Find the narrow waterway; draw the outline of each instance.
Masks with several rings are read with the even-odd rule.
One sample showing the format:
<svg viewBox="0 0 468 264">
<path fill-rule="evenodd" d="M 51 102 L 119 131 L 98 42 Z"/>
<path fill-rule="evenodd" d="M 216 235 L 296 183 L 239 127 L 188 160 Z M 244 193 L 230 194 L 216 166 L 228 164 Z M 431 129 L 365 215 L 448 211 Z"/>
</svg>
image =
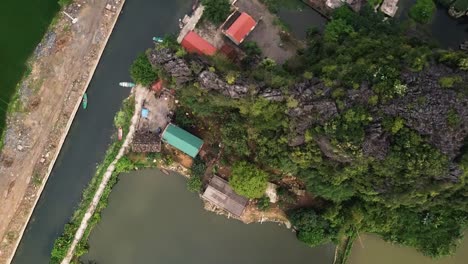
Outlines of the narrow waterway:
<svg viewBox="0 0 468 264">
<path fill-rule="evenodd" d="M 109 143 L 113 130 L 113 117 L 120 107 L 123 99 L 128 96 L 129 90 L 118 86 L 119 81 L 129 80 L 129 67 L 137 54 L 152 46 L 151 37 L 177 32 L 178 28 L 178 21 L 190 8 L 191 0 L 126 0 L 123 11 L 110 38 L 97 69 L 88 89 L 89 104 L 86 110 L 80 109 L 75 119 L 46 186 L 28 225 L 13 262 L 17 264 L 49 264 L 50 254 L 55 239 L 62 233 L 64 226 L 68 221 L 79 202 L 83 190 L 95 172 L 96 166 L 102 159 Z"/>
<path fill-rule="evenodd" d="M 468 234 L 466 231 L 464 240 L 457 250 L 455 255 L 435 260 L 425 256 L 418 252 L 414 249 L 397 245 L 393 245 L 384 241 L 376 235 L 361 235 L 361 240 L 357 239 L 354 244 L 349 260 L 349 264 L 396 264 L 394 263 L 403 264 L 466 264 L 468 261 L 468 241 L 466 237 Z"/>
<path fill-rule="evenodd" d="M 334 247 L 330 245 L 312 248 L 296 240 L 294 233 L 284 227 L 274 223 L 254 224 L 245 225 L 239 221 L 205 211 L 199 196 L 186 190 L 186 180 L 183 176 L 173 173 L 166 175 L 157 170 L 144 170 L 120 175 L 119 181 L 111 193 L 108 207 L 103 211 L 100 222 L 93 230 L 89 241 L 90 252 L 81 259 L 85 263 L 114 264 L 142 263 L 201 264 L 256 264 L 279 263 L 297 264 L 309 263 L 332 264 L 334 255 Z"/>
</svg>

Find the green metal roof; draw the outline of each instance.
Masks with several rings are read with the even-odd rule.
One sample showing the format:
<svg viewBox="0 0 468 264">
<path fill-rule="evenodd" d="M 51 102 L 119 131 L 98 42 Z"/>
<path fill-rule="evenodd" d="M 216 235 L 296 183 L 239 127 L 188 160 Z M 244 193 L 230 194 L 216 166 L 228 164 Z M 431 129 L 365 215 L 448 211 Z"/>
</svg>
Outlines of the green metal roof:
<svg viewBox="0 0 468 264">
<path fill-rule="evenodd" d="M 162 140 L 192 157 L 195 158 L 204 142 L 199 138 L 180 128 L 170 123 L 165 130 L 162 136 Z"/>
</svg>

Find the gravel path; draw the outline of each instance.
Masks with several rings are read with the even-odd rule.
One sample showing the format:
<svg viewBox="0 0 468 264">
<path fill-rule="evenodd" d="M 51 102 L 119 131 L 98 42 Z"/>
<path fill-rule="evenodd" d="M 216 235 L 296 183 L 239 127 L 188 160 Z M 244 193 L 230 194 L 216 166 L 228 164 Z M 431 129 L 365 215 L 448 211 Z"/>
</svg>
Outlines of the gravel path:
<svg viewBox="0 0 468 264">
<path fill-rule="evenodd" d="M 69 249 L 65 258 L 61 263 L 64 264 L 68 264 L 72 260 L 76 246 L 82 238 L 85 231 L 88 225 L 90 219 L 94 213 L 103 193 L 114 170 L 116 164 L 130 146 L 135 130 L 138 120 L 139 114 L 141 111 L 143 100 L 147 92 L 146 88 L 139 86 L 135 87 L 135 111 L 133 116 L 131 120 L 131 124 L 127 135 L 123 144 L 114 160 L 107 169 L 101 182 L 96 192 L 90 205 L 87 210 L 83 219 L 75 235 L 72 243 Z"/>
</svg>

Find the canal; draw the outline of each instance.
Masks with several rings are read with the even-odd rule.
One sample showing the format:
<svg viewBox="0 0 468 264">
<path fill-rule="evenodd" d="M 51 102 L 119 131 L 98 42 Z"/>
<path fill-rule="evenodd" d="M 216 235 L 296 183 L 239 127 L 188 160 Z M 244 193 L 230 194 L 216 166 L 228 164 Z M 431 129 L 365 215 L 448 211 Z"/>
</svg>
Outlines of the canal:
<svg viewBox="0 0 468 264">
<path fill-rule="evenodd" d="M 309 263 L 332 264 L 334 256 L 334 246 L 330 245 L 311 248 L 298 241 L 291 230 L 273 223 L 253 224 L 246 225 L 237 220 L 227 218 L 204 210 L 202 202 L 198 195 L 187 191 L 185 178 L 175 173 L 166 175 L 157 170 L 144 170 L 121 175 L 109 198 L 108 207 L 102 211 L 101 222 L 94 228 L 89 240 L 90 252 L 81 259 L 84 263 L 114 264 L 145 263 L 236 264 L 254 264 L 281 263 L 296 264 Z"/>
<path fill-rule="evenodd" d="M 110 142 L 110 137 L 113 132 L 113 117 L 120 107 L 123 99 L 128 96 L 129 90 L 118 86 L 118 82 L 129 80 L 129 67 L 132 62 L 139 52 L 143 52 L 152 45 L 151 37 L 177 32 L 178 28 L 178 18 L 182 17 L 191 7 L 191 0 L 127 0 L 122 13 L 111 36 L 88 89 L 89 104 L 86 110 L 79 110 L 41 197 L 36 207 L 12 263 L 19 264 L 49 264 L 50 254 L 54 241 L 62 232 L 65 225 L 73 213 L 81 198 L 81 193 L 95 172 L 96 166 L 101 161 Z"/>
</svg>

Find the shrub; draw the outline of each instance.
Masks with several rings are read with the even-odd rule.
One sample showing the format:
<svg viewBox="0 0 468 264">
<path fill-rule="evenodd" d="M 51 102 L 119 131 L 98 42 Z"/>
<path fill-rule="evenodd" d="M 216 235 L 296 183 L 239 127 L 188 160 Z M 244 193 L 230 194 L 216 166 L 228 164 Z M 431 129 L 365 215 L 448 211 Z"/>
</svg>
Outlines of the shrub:
<svg viewBox="0 0 468 264">
<path fill-rule="evenodd" d="M 64 7 L 68 5 L 73 1 L 71 0 L 58 0 L 58 4 L 62 7 Z"/>
<path fill-rule="evenodd" d="M 270 206 L 270 201 L 269 197 L 265 196 L 260 197 L 262 198 L 257 199 L 257 204 L 256 204 L 258 209 L 262 211 L 263 211 L 267 210 Z"/>
<path fill-rule="evenodd" d="M 411 8 L 409 12 L 410 17 L 416 21 L 423 24 L 427 24 L 431 21 L 436 8 L 435 4 L 434 4 L 433 0 L 417 0 L 416 4 L 414 4 Z"/>
<path fill-rule="evenodd" d="M 157 75 L 149 61 L 148 57 L 143 53 L 142 53 L 138 55 L 138 56 L 131 66 L 130 70 L 130 74 L 134 82 L 138 83 L 144 86 L 149 86 L 152 82 L 156 80 L 157 76 Z"/>
<path fill-rule="evenodd" d="M 327 221 L 321 216 L 316 214 L 314 210 L 308 209 L 301 209 L 290 213 L 290 219 L 292 223 L 297 230 L 298 231 L 297 235 L 298 239 L 306 243 L 311 246 L 315 246 L 320 245 L 329 241 L 333 238 L 334 232 Z"/>
<path fill-rule="evenodd" d="M 444 88 L 451 88 L 457 83 L 462 82 L 462 78 L 459 76 L 446 76 L 439 79 L 439 84 Z"/>
<path fill-rule="evenodd" d="M 229 0 L 202 0 L 202 4 L 204 5 L 205 9 L 203 15 L 203 17 L 207 19 L 211 22 L 217 25 L 218 25 L 224 22 L 229 15 L 231 6 Z"/>
<path fill-rule="evenodd" d="M 256 42 L 250 41 L 244 41 L 241 46 L 246 54 L 249 56 L 261 56 L 262 52 L 260 48 L 258 46 Z"/>
<path fill-rule="evenodd" d="M 195 176 L 197 175 L 193 175 L 188 179 L 187 184 L 187 189 L 192 192 L 196 192 L 197 193 L 201 191 L 202 186 L 202 182 L 200 178 L 201 177 Z"/>
<path fill-rule="evenodd" d="M 232 175 L 229 182 L 235 192 L 239 194 L 245 196 L 249 198 L 259 198 L 263 196 L 267 186 L 267 181 L 268 175 L 263 171 L 257 168 L 253 165 L 246 162 L 238 162 L 233 166 L 232 171 Z"/>
</svg>

